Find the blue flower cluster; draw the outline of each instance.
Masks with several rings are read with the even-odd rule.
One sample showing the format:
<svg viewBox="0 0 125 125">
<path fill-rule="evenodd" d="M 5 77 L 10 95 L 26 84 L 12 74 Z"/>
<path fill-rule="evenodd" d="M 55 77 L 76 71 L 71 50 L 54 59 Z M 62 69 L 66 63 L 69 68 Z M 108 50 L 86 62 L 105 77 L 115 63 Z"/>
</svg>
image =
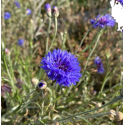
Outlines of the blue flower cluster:
<svg viewBox="0 0 125 125">
<path fill-rule="evenodd" d="M 113 27 L 115 25 L 115 19 L 112 18 L 112 16 L 108 14 L 106 14 L 99 19 L 98 19 L 100 17 L 100 15 L 97 16 L 97 18 L 93 19 L 90 20 L 91 24 L 94 24 L 95 23 L 95 25 L 93 26 L 95 28 L 99 26 L 100 28 L 104 28 L 105 26 L 110 26 Z M 97 20 L 98 20 L 98 21 Z M 96 21 L 97 21 L 97 22 Z M 95 22 L 96 22 L 96 23 Z"/>
<path fill-rule="evenodd" d="M 76 57 L 70 53 L 67 53 L 69 52 L 63 50 L 62 52 L 60 49 L 56 49 L 58 50 L 53 50 L 53 52 L 48 52 L 48 53 L 43 59 L 41 62 L 42 66 L 40 67 L 45 70 L 45 72 L 50 79 L 52 80 L 56 80 L 56 84 L 57 83 L 61 86 L 68 86 L 68 87 L 73 84 L 76 85 L 76 82 L 78 82 L 80 77 L 81 77 L 80 69 L 81 71 L 81 69 L 79 65 L 79 62 L 78 62 Z"/>
<path fill-rule="evenodd" d="M 5 12 L 4 17 L 4 18 L 8 20 L 10 17 L 11 19 L 11 14 L 9 12 Z M 14 4 L 18 7 L 16 8 L 20 8 L 20 3 L 18 1 L 14 1 Z M 31 9 L 27 9 L 26 11 L 27 15 L 30 15 L 32 13 Z"/>
<path fill-rule="evenodd" d="M 100 74 L 104 73 L 104 70 L 102 62 L 99 56 L 97 56 L 94 61 L 96 66 L 97 66 L 98 72 L 98 73 L 102 73 Z"/>
</svg>

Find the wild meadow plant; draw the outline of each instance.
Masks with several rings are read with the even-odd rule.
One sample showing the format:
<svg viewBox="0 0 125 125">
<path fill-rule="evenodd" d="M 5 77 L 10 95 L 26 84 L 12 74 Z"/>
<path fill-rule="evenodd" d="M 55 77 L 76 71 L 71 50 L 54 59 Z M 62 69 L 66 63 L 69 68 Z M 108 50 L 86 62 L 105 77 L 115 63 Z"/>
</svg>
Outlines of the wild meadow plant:
<svg viewBox="0 0 125 125">
<path fill-rule="evenodd" d="M 45 0 L 39 0 L 35 1 L 31 0 L 25 2 L 20 0 L 20 1 L 9 2 L 2 1 L 2 26 L 1 58 L 1 113 L 2 111 L 1 121 L 3 125 L 9 124 L 40 125 L 96 125 L 110 125 L 121 124 L 123 121 L 123 105 L 122 100 L 123 96 L 122 91 L 123 86 L 122 84 L 123 80 L 122 67 L 122 32 L 116 32 L 117 26 L 115 20 L 110 14 L 110 7 L 107 7 L 110 3 L 105 3 L 107 9 L 102 12 L 96 13 L 89 17 L 85 24 L 83 24 L 83 18 L 79 18 L 83 15 L 87 18 L 86 14 L 83 14 L 84 11 L 79 2 L 69 1 L 63 1 L 63 0 L 56 2 L 54 0 L 50 3 L 45 3 Z M 84 1 L 84 6 L 90 8 L 90 16 L 92 7 L 90 1 Z M 74 12 L 81 9 L 81 13 L 75 17 L 76 13 Z M 94 6 L 98 8 L 98 4 Z M 102 7 L 105 4 L 101 4 Z M 80 41 L 77 39 L 81 38 Z M 100 3 L 100 1 L 96 2 Z"/>
</svg>

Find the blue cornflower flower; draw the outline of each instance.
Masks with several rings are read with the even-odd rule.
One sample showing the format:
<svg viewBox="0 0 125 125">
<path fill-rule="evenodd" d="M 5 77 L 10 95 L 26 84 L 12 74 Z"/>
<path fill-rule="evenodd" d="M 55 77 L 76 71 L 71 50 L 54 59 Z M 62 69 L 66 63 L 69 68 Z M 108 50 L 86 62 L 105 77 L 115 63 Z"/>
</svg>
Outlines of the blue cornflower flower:
<svg viewBox="0 0 125 125">
<path fill-rule="evenodd" d="M 91 24 L 94 24 L 95 23 L 95 25 L 93 26 L 95 28 L 99 26 L 100 28 L 104 28 L 105 26 L 110 26 L 113 27 L 115 25 L 115 19 L 112 18 L 111 15 L 108 14 L 106 14 L 99 19 L 98 19 L 100 17 L 100 15 L 97 16 L 97 18 L 95 18 L 94 20 L 92 19 L 90 20 Z M 99 20 L 97 21 L 97 19 Z M 97 21 L 97 22 L 96 22 Z M 95 23 L 96 22 L 96 23 Z"/>
<path fill-rule="evenodd" d="M 54 52 L 48 52 L 48 53 L 43 59 L 41 62 L 42 66 L 40 66 L 41 68 L 45 70 L 45 72 L 50 79 L 52 80 L 56 80 L 56 84 L 58 83 L 61 87 L 62 85 L 64 86 L 68 86 L 68 87 L 73 84 L 76 85 L 76 82 L 78 82 L 80 77 L 81 77 L 81 72 L 80 74 L 81 66 L 80 68 L 79 63 L 76 57 L 70 53 L 67 53 L 69 52 L 63 50 L 62 52 L 60 49 L 55 50 L 52 51 Z"/>
<path fill-rule="evenodd" d="M 55 6 L 53 6 L 52 12 L 53 16 L 58 17 L 59 15 L 59 11 L 57 7 Z"/>
<path fill-rule="evenodd" d="M 47 11 L 51 11 L 51 7 L 50 4 L 45 4 L 45 10 Z"/>
<path fill-rule="evenodd" d="M 97 66 L 98 72 L 98 73 L 102 73 L 100 74 L 104 73 L 104 70 L 102 62 L 99 56 L 97 56 L 94 61 L 96 66 Z"/>
<path fill-rule="evenodd" d="M 20 5 L 18 1 L 14 1 L 15 5 L 19 8 L 20 8 Z"/>
<path fill-rule="evenodd" d="M 6 19 L 7 19 L 11 18 L 11 14 L 9 12 L 5 12 L 4 17 Z"/>
<path fill-rule="evenodd" d="M 24 40 L 23 39 L 19 39 L 18 41 L 18 45 L 21 46 L 23 46 L 24 42 Z"/>
<path fill-rule="evenodd" d="M 123 7 L 123 0 L 118 0 L 118 2 L 120 2 Z"/>
<path fill-rule="evenodd" d="M 48 16 L 51 17 L 51 8 L 50 4 L 45 4 L 45 9 Z"/>
<path fill-rule="evenodd" d="M 27 9 L 26 11 L 27 15 L 30 15 L 32 13 L 31 9 Z"/>
</svg>

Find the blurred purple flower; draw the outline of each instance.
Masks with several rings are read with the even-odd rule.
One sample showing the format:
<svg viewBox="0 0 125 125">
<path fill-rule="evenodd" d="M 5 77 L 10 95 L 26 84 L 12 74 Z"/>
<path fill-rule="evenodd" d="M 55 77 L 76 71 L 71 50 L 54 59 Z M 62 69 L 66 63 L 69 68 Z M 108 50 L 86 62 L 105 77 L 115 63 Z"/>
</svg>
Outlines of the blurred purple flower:
<svg viewBox="0 0 125 125">
<path fill-rule="evenodd" d="M 5 53 L 8 55 L 10 52 L 6 47 L 5 49 Z"/>
<path fill-rule="evenodd" d="M 104 70 L 102 62 L 99 56 L 97 56 L 94 61 L 96 66 L 97 66 L 98 72 L 98 73 L 102 73 L 100 74 L 104 73 Z"/>
<path fill-rule="evenodd" d="M 5 12 L 4 17 L 6 19 L 7 19 L 11 18 L 11 14 L 9 12 Z"/>
<path fill-rule="evenodd" d="M 100 17 L 100 15 L 97 16 L 97 18 L 95 18 L 94 20 L 93 19 L 90 20 L 91 23 L 93 25 L 95 23 L 95 25 L 93 26 L 95 28 L 99 26 L 100 28 L 104 28 L 105 26 L 110 26 L 113 27 L 115 25 L 115 19 L 112 18 L 111 15 L 108 14 L 106 14 L 99 19 L 98 19 Z M 97 20 L 98 20 L 98 21 Z M 97 22 L 96 21 L 97 21 Z M 96 23 L 95 22 L 96 22 Z"/>
<path fill-rule="evenodd" d="M 123 7 L 123 0 L 118 0 L 118 2 L 120 2 Z"/>
<path fill-rule="evenodd" d="M 24 83 L 19 79 L 17 79 L 17 81 L 16 85 L 19 89 L 22 88 L 22 87 Z"/>
<path fill-rule="evenodd" d="M 59 12 L 57 7 L 55 6 L 53 6 L 52 12 L 53 16 L 58 17 L 59 16 Z"/>
<path fill-rule="evenodd" d="M 58 83 L 61 87 L 62 85 L 64 86 L 68 86 L 68 87 L 73 84 L 76 85 L 76 82 L 78 82 L 80 77 L 81 77 L 81 72 L 80 74 L 81 66 L 80 68 L 79 63 L 76 57 L 70 53 L 67 52 L 67 51 L 58 49 L 56 50 L 56 49 L 52 51 L 54 52 L 48 52 L 48 53 L 42 60 L 41 64 L 42 64 L 41 68 L 45 70 L 45 72 L 50 79 L 54 81 L 55 79 L 56 83 Z"/>
<path fill-rule="evenodd" d="M 13 88 L 9 86 L 10 85 L 4 84 L 2 85 L 1 86 L 1 95 L 4 97 L 6 97 L 6 93 L 5 95 L 6 92 L 12 93 L 11 89 Z"/>
<path fill-rule="evenodd" d="M 45 9 L 48 16 L 51 17 L 51 8 L 50 4 L 45 4 Z"/>
<path fill-rule="evenodd" d="M 20 9 L 20 5 L 18 1 L 14 1 L 14 2 L 18 9 L 19 7 Z"/>
<path fill-rule="evenodd" d="M 30 15 L 32 13 L 31 9 L 27 9 L 26 11 L 27 15 Z"/>
<path fill-rule="evenodd" d="M 50 4 L 45 4 L 45 10 L 47 11 L 51 11 L 51 7 Z"/>
<path fill-rule="evenodd" d="M 24 42 L 24 40 L 23 39 L 19 39 L 18 41 L 18 45 L 21 46 L 23 46 Z"/>
</svg>

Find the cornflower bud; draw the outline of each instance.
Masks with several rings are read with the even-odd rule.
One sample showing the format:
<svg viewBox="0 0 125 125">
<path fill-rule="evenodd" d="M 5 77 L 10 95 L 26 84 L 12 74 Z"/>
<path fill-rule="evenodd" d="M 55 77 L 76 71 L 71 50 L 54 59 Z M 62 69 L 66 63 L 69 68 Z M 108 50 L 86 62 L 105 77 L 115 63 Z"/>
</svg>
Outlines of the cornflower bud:
<svg viewBox="0 0 125 125">
<path fill-rule="evenodd" d="M 48 16 L 49 17 L 51 17 L 51 8 L 50 4 L 45 4 L 45 9 Z"/>
<path fill-rule="evenodd" d="M 58 17 L 59 16 L 59 12 L 57 7 L 55 5 L 52 10 L 52 14 L 54 17 Z"/>
<path fill-rule="evenodd" d="M 11 89 L 12 89 L 9 85 L 5 84 L 1 85 L 1 94 L 5 99 L 6 95 L 5 93 L 7 92 L 12 93 Z"/>
<path fill-rule="evenodd" d="M 32 84 L 36 86 L 38 83 L 39 82 L 37 78 L 34 78 L 31 80 Z"/>
<path fill-rule="evenodd" d="M 11 18 L 11 14 L 9 12 L 5 12 L 4 16 L 5 17 L 3 18 L 9 20 L 7 19 Z"/>
<path fill-rule="evenodd" d="M 14 1 L 14 4 L 18 7 L 16 8 L 20 8 L 20 5 L 18 1 Z"/>
<path fill-rule="evenodd" d="M 18 41 L 18 45 L 21 46 L 23 46 L 24 42 L 24 40 L 23 39 L 19 39 Z"/>
<path fill-rule="evenodd" d="M 108 118 L 111 120 L 114 120 L 114 118 L 116 114 L 115 115 L 115 110 L 110 110 L 109 113 L 111 114 L 108 114 Z"/>
<path fill-rule="evenodd" d="M 41 91 L 39 90 L 46 89 L 47 85 L 48 84 L 44 81 L 43 80 L 39 81 L 39 83 L 37 85 L 36 89 L 39 93 Z"/>
<path fill-rule="evenodd" d="M 115 117 L 117 121 L 119 121 L 123 120 L 123 113 L 119 111 L 114 112 L 116 113 L 116 116 Z"/>
<path fill-rule="evenodd" d="M 102 103 L 96 103 L 96 106 L 94 107 L 98 108 L 102 106 Z M 99 109 L 98 112 L 100 112 L 104 109 Z"/>
<path fill-rule="evenodd" d="M 6 48 L 5 47 L 5 52 L 8 56 L 10 53 L 10 51 Z"/>
<path fill-rule="evenodd" d="M 32 13 L 31 9 L 27 9 L 26 11 L 27 15 L 30 15 Z"/>
</svg>

